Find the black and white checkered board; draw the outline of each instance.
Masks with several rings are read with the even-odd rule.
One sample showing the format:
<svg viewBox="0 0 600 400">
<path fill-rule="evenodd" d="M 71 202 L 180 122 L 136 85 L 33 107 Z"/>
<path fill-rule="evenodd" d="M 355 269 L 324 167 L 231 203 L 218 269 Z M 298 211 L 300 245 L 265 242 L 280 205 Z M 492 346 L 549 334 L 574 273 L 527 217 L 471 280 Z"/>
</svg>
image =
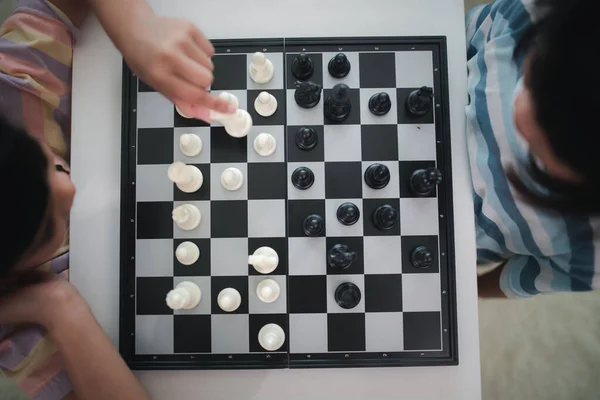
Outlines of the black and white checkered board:
<svg viewBox="0 0 600 400">
<path fill-rule="evenodd" d="M 124 89 L 121 314 L 120 341 L 123 356 L 133 369 L 253 368 L 445 365 L 457 363 L 453 251 L 449 122 L 447 98 L 445 38 L 401 38 L 276 39 L 215 41 L 213 92 L 227 91 L 236 95 L 255 121 L 248 138 L 234 139 L 219 125 L 180 117 L 173 104 L 124 68 Z M 312 109 L 301 109 L 295 102 L 291 61 L 300 51 L 310 54 L 316 69 L 310 80 L 323 86 L 322 100 Z M 281 263 L 268 277 L 278 281 L 282 295 L 272 304 L 261 303 L 255 294 L 257 285 L 264 277 L 248 265 L 248 255 L 261 246 L 270 246 L 278 252 Z M 337 81 L 351 87 L 352 112 L 341 125 L 324 122 L 323 101 Z M 204 184 L 195 194 L 182 193 L 167 177 L 167 166 L 176 160 L 196 165 L 204 174 Z M 167 292 L 184 279 L 197 283 L 203 293 L 199 306 L 191 311 L 171 311 L 164 302 Z M 423 199 L 412 194 L 407 183 L 414 169 L 437 165 L 445 177 L 435 194 Z M 409 92 L 424 85 L 434 88 L 435 104 L 426 116 L 415 119 L 405 111 L 404 102 Z M 254 83 L 248 76 L 249 57 L 256 51 L 265 52 L 276 68 L 274 78 L 265 85 Z M 172 208 L 187 202 L 197 205 L 203 216 L 198 229 L 183 232 L 171 221 Z M 338 243 L 349 245 L 359 255 L 350 268 L 340 273 L 326 264 L 327 249 Z M 266 352 L 258 343 L 258 332 L 266 323 L 276 323 L 284 329 L 287 341 L 277 352 Z M 364 184 L 363 171 L 375 161 L 387 165 L 393 176 L 388 186 L 377 191 Z M 358 306 L 349 310 L 339 307 L 333 297 L 336 286 L 349 281 L 359 286 L 363 296 Z M 370 219 L 376 207 L 389 203 L 399 210 L 400 222 L 393 230 L 379 231 Z M 215 299 L 220 291 L 228 286 L 237 289 L 243 298 L 240 308 L 230 314 L 220 310 Z M 179 264 L 174 255 L 175 248 L 186 239 L 198 244 L 201 256 L 191 267 Z M 273 117 L 259 117 L 252 104 L 263 89 L 277 97 L 279 107 Z M 179 151 L 179 135 L 192 132 L 200 136 L 205 146 L 198 157 L 188 158 Z M 228 192 L 221 187 L 219 175 L 227 167 L 238 167 L 246 178 L 240 191 Z M 352 64 L 350 74 L 342 79 L 331 78 L 326 67 L 330 58 L 343 51 Z M 374 92 L 389 92 L 394 107 L 383 117 L 371 115 L 367 103 Z M 435 253 L 433 268 L 415 269 L 409 260 L 411 249 L 424 244 Z M 253 151 L 252 142 L 261 131 L 274 135 L 278 149 L 270 157 L 260 157 Z M 336 218 L 337 207 L 347 200 L 357 204 L 362 218 L 353 226 L 343 226 Z M 325 216 L 326 228 L 322 237 L 305 237 L 301 222 L 312 212 Z M 318 146 L 309 152 L 298 149 L 293 138 L 300 127 L 313 127 L 318 134 Z M 304 192 L 292 186 L 290 176 L 299 165 L 312 169 L 316 183 Z"/>
</svg>

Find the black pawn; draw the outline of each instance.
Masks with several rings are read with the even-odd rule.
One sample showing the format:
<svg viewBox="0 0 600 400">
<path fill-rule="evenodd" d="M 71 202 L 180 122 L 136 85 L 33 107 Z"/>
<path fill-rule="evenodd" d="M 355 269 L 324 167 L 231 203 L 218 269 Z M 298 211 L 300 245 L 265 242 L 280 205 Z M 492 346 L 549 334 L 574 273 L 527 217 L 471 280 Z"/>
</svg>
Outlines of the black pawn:
<svg viewBox="0 0 600 400">
<path fill-rule="evenodd" d="M 347 76 L 351 68 L 351 64 L 344 53 L 339 53 L 330 60 L 328 64 L 328 70 L 331 76 L 337 78 L 343 78 Z"/>
<path fill-rule="evenodd" d="M 327 119 L 332 122 L 342 122 L 347 119 L 351 111 L 350 92 L 350 88 L 344 84 L 337 84 L 332 88 L 330 96 L 326 100 L 324 106 L 324 114 Z"/>
<path fill-rule="evenodd" d="M 338 207 L 337 214 L 337 218 L 340 223 L 344 225 L 349 226 L 355 224 L 359 220 L 360 216 L 360 212 L 358 208 L 355 204 L 348 202 L 342 204 Z"/>
<path fill-rule="evenodd" d="M 419 268 L 428 268 L 432 266 L 433 262 L 433 255 L 426 246 L 417 246 L 412 252 L 410 258 L 412 263 L 414 267 Z"/>
<path fill-rule="evenodd" d="M 354 284 L 350 282 L 346 282 L 339 285 L 336 290 L 334 296 L 337 304 L 341 307 L 345 309 L 351 309 L 356 307 L 360 303 L 361 299 L 361 293 L 359 288 Z"/>
<path fill-rule="evenodd" d="M 371 113 L 378 116 L 382 116 L 386 114 L 390 111 L 392 104 L 391 100 L 387 92 L 380 92 L 382 93 L 377 93 L 372 96 L 369 101 L 369 109 Z"/>
<path fill-rule="evenodd" d="M 388 185 L 391 177 L 390 172 L 387 166 L 380 164 L 376 163 L 371 165 L 365 170 L 364 179 L 366 184 L 370 187 L 374 189 L 381 189 Z"/>
<path fill-rule="evenodd" d="M 306 236 L 313 237 L 319 236 L 323 233 L 324 229 L 324 220 L 320 215 L 316 214 L 311 214 L 304 219 L 303 224 L 303 229 Z"/>
<path fill-rule="evenodd" d="M 303 150 L 311 150 L 317 145 L 318 141 L 318 136 L 316 132 L 313 128 L 301 127 L 297 132 L 295 136 L 295 140 L 297 147 Z"/>
<path fill-rule="evenodd" d="M 313 185 L 315 179 L 314 174 L 309 168 L 305 167 L 300 167 L 293 171 L 291 179 L 293 184 L 297 188 L 301 190 L 305 190 L 309 188 Z"/>
<path fill-rule="evenodd" d="M 442 179 L 442 173 L 436 168 L 432 167 L 430 168 L 417 170 L 411 175 L 410 184 L 411 189 L 415 195 L 422 197 L 428 196 L 434 191 L 435 187 L 441 183 Z"/>
<path fill-rule="evenodd" d="M 300 53 L 302 54 L 297 55 L 292 62 L 291 69 L 293 76 L 297 79 L 301 80 L 305 80 L 311 77 L 314 71 L 314 64 L 311 58 L 305 53 Z"/>
<path fill-rule="evenodd" d="M 389 205 L 382 205 L 377 207 L 373 215 L 373 222 L 376 227 L 381 230 L 388 230 L 393 228 L 398 222 L 399 216 L 398 211 Z"/>
<path fill-rule="evenodd" d="M 328 263 L 331 267 L 339 269 L 346 269 L 350 266 L 357 256 L 356 252 L 350 250 L 349 246 L 342 244 L 336 244 L 329 250 L 328 255 Z"/>
<path fill-rule="evenodd" d="M 295 81 L 296 90 L 295 88 L 294 98 L 297 104 L 301 107 L 307 109 L 315 107 L 319 102 L 321 98 L 321 94 L 322 86 L 318 84 L 308 81 Z"/>
<path fill-rule="evenodd" d="M 427 114 L 430 110 L 432 106 L 433 102 L 433 89 L 429 87 L 422 87 L 410 93 L 406 100 L 406 108 L 409 113 L 415 116 L 423 116 Z"/>
</svg>

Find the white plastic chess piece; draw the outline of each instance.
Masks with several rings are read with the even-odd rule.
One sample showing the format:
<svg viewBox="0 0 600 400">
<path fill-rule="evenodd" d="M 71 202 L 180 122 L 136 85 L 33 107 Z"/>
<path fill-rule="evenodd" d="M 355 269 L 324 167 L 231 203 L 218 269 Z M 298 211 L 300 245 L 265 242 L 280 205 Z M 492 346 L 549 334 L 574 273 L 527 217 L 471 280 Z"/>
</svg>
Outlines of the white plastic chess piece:
<svg viewBox="0 0 600 400">
<path fill-rule="evenodd" d="M 177 105 L 175 105 L 176 110 L 180 116 L 181 115 L 183 118 L 190 119 L 191 117 L 183 113 Z"/>
<path fill-rule="evenodd" d="M 278 299 L 280 295 L 280 286 L 275 280 L 271 279 L 265 279 L 258 284 L 256 292 L 257 296 L 262 302 L 267 303 L 272 303 Z"/>
<path fill-rule="evenodd" d="M 187 310 L 195 308 L 199 303 L 201 299 L 201 292 L 199 288 L 194 282 L 185 281 L 180 283 L 166 295 L 166 302 L 169 308 L 176 310 Z"/>
<path fill-rule="evenodd" d="M 266 133 L 259 133 L 254 140 L 253 145 L 255 152 L 259 155 L 265 157 L 272 155 L 276 149 L 276 140 L 273 135 Z"/>
<path fill-rule="evenodd" d="M 191 133 L 186 134 L 182 134 L 180 137 L 180 145 L 179 143 L 180 150 L 183 154 L 189 157 L 194 157 L 198 155 L 202 151 L 203 145 L 202 141 L 198 135 Z"/>
<path fill-rule="evenodd" d="M 261 52 L 257 52 L 252 55 L 251 61 L 249 67 L 249 74 L 252 80 L 257 83 L 261 84 L 269 82 L 273 78 L 274 72 L 274 67 L 271 61 L 266 57 L 264 53 Z"/>
<path fill-rule="evenodd" d="M 242 109 L 238 109 L 237 112 L 231 115 L 226 115 L 218 121 L 224 126 L 226 132 L 233 137 L 239 138 L 247 136 L 253 124 L 252 118 L 247 111 Z"/>
<path fill-rule="evenodd" d="M 224 288 L 219 294 L 217 298 L 217 302 L 220 308 L 224 311 L 228 312 L 232 312 L 238 309 L 241 304 L 241 295 L 236 289 L 232 288 Z"/>
<path fill-rule="evenodd" d="M 258 337 L 259 343 L 265 350 L 270 351 L 275 351 L 282 347 L 285 341 L 285 333 L 282 328 L 278 324 L 271 323 L 262 327 L 259 332 Z"/>
<path fill-rule="evenodd" d="M 172 212 L 172 219 L 177 225 L 180 229 L 188 231 L 197 228 L 201 220 L 201 214 L 199 210 L 195 205 L 191 204 L 184 204 L 175 208 Z"/>
<path fill-rule="evenodd" d="M 219 93 L 218 97 L 233 105 L 236 109 L 239 108 L 239 101 L 238 97 L 233 94 L 229 92 L 224 92 Z M 219 122 L 224 118 L 228 116 L 225 114 L 220 113 L 213 110 L 210 110 L 210 118 Z"/>
<path fill-rule="evenodd" d="M 194 242 L 186 241 L 179 244 L 175 252 L 176 257 L 179 262 L 184 265 L 191 265 L 195 263 L 199 259 L 200 253 L 198 246 Z"/>
<path fill-rule="evenodd" d="M 279 260 L 278 255 L 275 250 L 266 246 L 264 246 L 257 249 L 253 254 L 248 257 L 248 263 L 254 267 L 259 273 L 266 274 L 273 272 L 277 268 Z"/>
<path fill-rule="evenodd" d="M 275 97 L 271 94 L 263 90 L 256 98 L 254 104 L 255 109 L 258 114 L 264 117 L 268 117 L 274 114 L 278 107 L 278 103 Z"/>
<path fill-rule="evenodd" d="M 192 165 L 187 165 L 182 162 L 176 161 L 169 166 L 168 171 L 168 176 L 171 181 L 175 182 L 178 188 L 182 191 L 188 193 L 192 193 L 198 190 L 203 185 L 203 176 L 201 171 L 196 167 Z"/>
<path fill-rule="evenodd" d="M 221 175 L 220 180 L 221 178 L 221 183 L 224 188 L 229 191 L 234 191 L 238 190 L 242 187 L 244 180 L 243 173 L 237 168 L 231 167 L 224 170 Z"/>
</svg>

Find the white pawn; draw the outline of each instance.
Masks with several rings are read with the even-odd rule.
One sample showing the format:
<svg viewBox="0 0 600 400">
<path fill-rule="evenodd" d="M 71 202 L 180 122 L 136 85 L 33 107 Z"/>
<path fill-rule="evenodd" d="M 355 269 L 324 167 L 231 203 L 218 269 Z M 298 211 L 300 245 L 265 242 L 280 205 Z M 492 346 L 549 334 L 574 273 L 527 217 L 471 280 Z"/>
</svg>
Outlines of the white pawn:
<svg viewBox="0 0 600 400">
<path fill-rule="evenodd" d="M 175 182 L 178 188 L 182 191 L 188 193 L 192 193 L 198 190 L 203 185 L 203 176 L 201 171 L 196 167 L 192 165 L 187 165 L 182 162 L 176 161 L 169 166 L 168 171 L 168 176 L 171 181 Z"/>
<path fill-rule="evenodd" d="M 184 265 L 191 265 L 195 263 L 199 259 L 200 253 L 198 246 L 194 242 L 186 241 L 179 244 L 175 252 L 176 257 L 179 262 Z"/>
<path fill-rule="evenodd" d="M 275 97 L 271 94 L 265 91 L 264 91 L 259 94 L 255 100 L 254 105 L 256 112 L 260 115 L 264 117 L 268 117 L 274 114 L 278 107 L 278 103 Z"/>
<path fill-rule="evenodd" d="M 244 178 L 242 172 L 236 168 L 231 167 L 224 170 L 221 175 L 221 183 L 224 188 L 229 191 L 235 191 L 241 188 L 242 184 L 243 186 Z"/>
<path fill-rule="evenodd" d="M 241 295 L 236 289 L 232 288 L 224 288 L 219 294 L 217 298 L 217 303 L 222 310 L 228 312 L 232 312 L 238 309 L 241 304 Z"/>
<path fill-rule="evenodd" d="M 261 84 L 269 82 L 273 78 L 274 72 L 274 68 L 272 62 L 266 57 L 264 53 L 260 52 L 257 52 L 252 55 L 251 60 L 249 67 L 249 74 L 252 80 L 257 83 Z"/>
<path fill-rule="evenodd" d="M 265 350 L 270 351 L 275 351 L 279 349 L 284 344 L 285 340 L 285 333 L 282 328 L 278 324 L 271 323 L 262 327 L 259 332 L 258 337 L 259 343 Z"/>
<path fill-rule="evenodd" d="M 247 111 L 242 109 L 238 109 L 237 112 L 231 115 L 226 115 L 218 121 L 224 126 L 226 132 L 232 137 L 239 138 L 247 136 L 253 124 L 252 118 Z"/>
<path fill-rule="evenodd" d="M 259 133 L 254 140 L 253 147 L 256 153 L 261 156 L 266 157 L 271 155 L 275 152 L 276 148 L 276 140 L 273 135 L 266 133 Z"/>
<path fill-rule="evenodd" d="M 183 230 L 189 231 L 197 228 L 201 220 L 201 214 L 199 210 L 195 205 L 191 204 L 184 204 L 175 208 L 172 212 L 172 218 L 179 228 Z"/>
<path fill-rule="evenodd" d="M 218 97 L 233 105 L 236 109 L 239 108 L 239 101 L 238 97 L 233 94 L 229 92 L 224 92 L 219 93 Z M 216 121 L 221 122 L 221 120 L 228 117 L 230 115 L 220 113 L 213 110 L 210 110 L 210 117 L 211 119 Z"/>
<path fill-rule="evenodd" d="M 256 292 L 257 296 L 262 302 L 267 303 L 272 303 L 278 299 L 280 295 L 280 286 L 275 280 L 271 279 L 265 279 L 258 284 Z"/>
<path fill-rule="evenodd" d="M 194 282 L 185 281 L 180 283 L 166 295 L 166 302 L 169 308 L 176 310 L 187 310 L 195 308 L 199 303 L 201 299 L 201 292 L 199 288 Z"/>
<path fill-rule="evenodd" d="M 203 145 L 202 141 L 199 136 L 195 134 L 190 133 L 188 134 L 182 134 L 180 137 L 180 145 L 179 143 L 180 150 L 183 154 L 189 157 L 194 157 L 198 155 L 202 151 Z"/>
<path fill-rule="evenodd" d="M 277 252 L 273 249 L 266 246 L 264 246 L 257 249 L 253 254 L 248 257 L 248 263 L 254 267 L 259 273 L 266 274 L 273 272 L 277 268 L 279 260 Z"/>
</svg>

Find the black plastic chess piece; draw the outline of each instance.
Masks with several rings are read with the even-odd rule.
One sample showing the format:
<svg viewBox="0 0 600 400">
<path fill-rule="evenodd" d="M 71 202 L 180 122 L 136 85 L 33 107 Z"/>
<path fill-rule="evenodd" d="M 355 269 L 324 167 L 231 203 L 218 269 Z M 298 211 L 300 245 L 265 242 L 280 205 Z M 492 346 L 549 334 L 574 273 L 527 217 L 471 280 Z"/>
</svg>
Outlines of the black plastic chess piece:
<svg viewBox="0 0 600 400">
<path fill-rule="evenodd" d="M 376 227 L 381 230 L 387 230 L 391 229 L 397 225 L 399 217 L 398 211 L 390 205 L 382 205 L 377 207 L 373 214 L 373 222 Z"/>
<path fill-rule="evenodd" d="M 374 189 L 381 189 L 388 185 L 391 177 L 388 167 L 382 164 L 376 163 L 371 165 L 365 170 L 364 177 L 365 183 L 370 187 Z"/>
<path fill-rule="evenodd" d="M 418 196 L 423 197 L 430 195 L 434 191 L 435 187 L 441 183 L 442 179 L 442 174 L 437 168 L 431 167 L 426 169 L 419 169 L 413 172 L 411 176 L 410 183 L 410 187 L 414 194 Z"/>
<path fill-rule="evenodd" d="M 392 104 L 389 94 L 385 92 L 375 93 L 370 99 L 369 102 L 369 109 L 371 113 L 377 116 L 382 116 L 386 114 L 390 111 Z"/>
<path fill-rule="evenodd" d="M 305 80 L 311 77 L 314 71 L 314 64 L 311 58 L 305 53 L 301 53 L 294 58 L 291 65 L 291 70 L 294 77 L 299 80 Z"/>
<path fill-rule="evenodd" d="M 293 172 L 291 177 L 292 183 L 295 187 L 301 190 L 305 190 L 309 188 L 313 185 L 315 179 L 314 174 L 309 168 L 305 167 L 299 167 Z"/>
<path fill-rule="evenodd" d="M 340 205 L 337 210 L 337 218 L 340 223 L 344 225 L 349 226 L 355 224 L 359 220 L 360 216 L 360 211 L 356 205 L 349 202 L 347 202 Z"/>
<path fill-rule="evenodd" d="M 415 116 L 423 116 L 427 114 L 431 109 L 433 102 L 433 89 L 429 87 L 422 87 L 410 93 L 406 100 L 406 108 L 409 113 Z"/>
<path fill-rule="evenodd" d="M 306 109 L 315 107 L 319 102 L 321 98 L 321 94 L 322 86 L 318 84 L 308 81 L 296 81 L 295 84 L 296 88 L 294 96 L 296 103 L 301 107 Z"/>
<path fill-rule="evenodd" d="M 359 288 L 354 284 L 350 282 L 346 282 L 339 285 L 336 290 L 334 296 L 337 304 L 341 307 L 345 309 L 351 309 L 356 307 L 360 303 L 361 299 L 361 293 Z"/>
<path fill-rule="evenodd" d="M 350 71 L 351 67 L 351 63 L 350 62 L 344 53 L 338 53 L 329 61 L 328 66 L 328 70 L 331 76 L 337 78 L 343 78 L 347 76 Z"/>
<path fill-rule="evenodd" d="M 332 88 L 330 96 L 326 100 L 324 106 L 324 114 L 327 119 L 332 122 L 342 122 L 347 119 L 351 111 L 350 90 L 349 86 L 339 83 Z"/>
<path fill-rule="evenodd" d="M 417 246 L 412 252 L 410 258 L 411 262 L 415 268 L 430 268 L 433 264 L 433 255 L 427 247 L 423 246 Z"/>
<path fill-rule="evenodd" d="M 328 264 L 332 267 L 338 269 L 347 269 L 352 263 L 356 258 L 357 255 L 356 252 L 350 250 L 348 246 L 344 244 L 336 244 L 329 250 L 327 256 L 328 260 Z"/>
<path fill-rule="evenodd" d="M 323 233 L 325 225 L 323 219 L 320 215 L 316 214 L 311 214 L 304 219 L 303 224 L 303 229 L 306 236 L 313 237 L 319 236 Z"/>
<path fill-rule="evenodd" d="M 295 140 L 297 147 L 303 150 L 311 150 L 317 145 L 318 141 L 318 136 L 316 131 L 312 128 L 302 127 L 297 132 L 295 136 Z"/>
</svg>

